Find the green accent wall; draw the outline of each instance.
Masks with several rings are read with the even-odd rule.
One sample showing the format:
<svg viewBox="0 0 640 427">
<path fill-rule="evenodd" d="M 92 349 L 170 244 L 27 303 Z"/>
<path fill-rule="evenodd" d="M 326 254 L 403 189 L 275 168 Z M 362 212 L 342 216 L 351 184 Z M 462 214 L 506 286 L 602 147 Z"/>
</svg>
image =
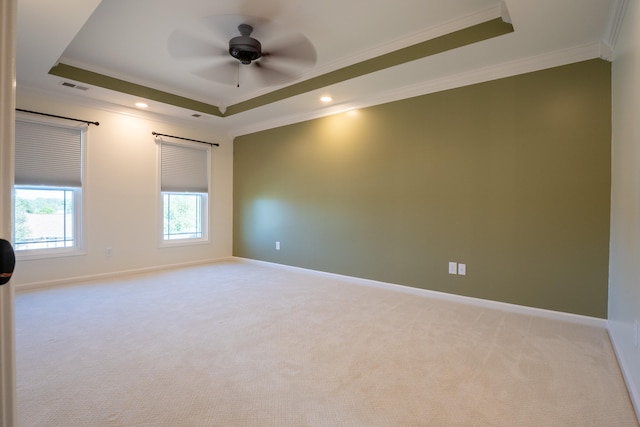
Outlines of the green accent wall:
<svg viewBox="0 0 640 427">
<path fill-rule="evenodd" d="M 436 93 L 239 137 L 234 141 L 234 256 L 249 258 L 462 295 L 584 315 L 607 318 L 607 296 L 611 157 L 611 63 L 597 59 Z M 448 275 L 448 261 L 466 263 L 467 276 Z M 281 242 L 281 250 L 275 250 L 275 241 Z"/>
</svg>

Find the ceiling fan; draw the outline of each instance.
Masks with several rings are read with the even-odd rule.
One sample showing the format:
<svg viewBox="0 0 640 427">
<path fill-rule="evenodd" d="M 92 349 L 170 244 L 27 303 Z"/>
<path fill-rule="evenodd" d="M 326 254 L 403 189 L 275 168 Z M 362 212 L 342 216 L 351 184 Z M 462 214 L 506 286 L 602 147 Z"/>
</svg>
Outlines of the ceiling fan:
<svg viewBox="0 0 640 427">
<path fill-rule="evenodd" d="M 228 34 L 229 22 L 221 25 L 227 37 L 231 36 L 226 44 L 229 48 L 223 49 L 222 35 L 217 33 L 215 38 L 210 35 L 196 35 L 182 31 L 175 31 L 168 40 L 169 53 L 176 59 L 196 59 L 198 66 L 191 69 L 193 73 L 203 78 L 220 83 L 240 85 L 240 73 L 247 69 L 258 78 L 263 85 L 271 86 L 294 79 L 316 62 L 316 51 L 311 42 L 301 34 L 279 30 L 271 25 L 260 25 L 262 42 L 252 35 L 255 27 L 246 22 L 250 19 L 239 17 L 241 23 L 237 27 L 238 35 Z M 208 64 L 203 68 L 202 63 Z"/>
<path fill-rule="evenodd" d="M 229 42 L 229 54 L 238 60 L 243 64 L 248 65 L 252 62 L 262 57 L 262 46 L 260 42 L 254 38 L 250 37 L 250 36 L 253 31 L 253 27 L 247 24 L 239 24 L 238 29 L 241 35 L 232 38 Z"/>
</svg>

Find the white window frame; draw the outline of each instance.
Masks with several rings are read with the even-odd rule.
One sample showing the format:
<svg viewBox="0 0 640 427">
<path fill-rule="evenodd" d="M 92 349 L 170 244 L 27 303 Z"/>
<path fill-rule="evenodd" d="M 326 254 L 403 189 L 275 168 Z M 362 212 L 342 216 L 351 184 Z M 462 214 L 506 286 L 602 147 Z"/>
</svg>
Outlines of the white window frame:
<svg viewBox="0 0 640 427">
<path fill-rule="evenodd" d="M 44 117 L 35 119 L 30 115 L 20 113 L 16 113 L 16 121 L 30 122 L 39 124 L 76 129 L 80 130 L 81 156 L 81 187 L 66 187 L 27 185 L 14 185 L 12 191 L 12 236 L 14 243 L 16 230 L 15 217 L 15 190 L 21 188 L 29 189 L 56 190 L 73 190 L 74 217 L 73 221 L 74 227 L 74 246 L 70 247 L 29 249 L 15 250 L 17 260 L 27 260 L 86 255 L 86 231 L 84 214 L 85 210 L 85 199 L 83 190 L 86 185 L 86 158 L 87 132 L 88 124 L 69 125 L 69 121 L 64 121 L 57 119 Z"/>
<path fill-rule="evenodd" d="M 210 243 L 209 221 L 211 182 L 211 146 L 204 147 L 200 144 L 195 143 L 181 142 L 180 143 L 170 142 L 157 138 L 157 168 L 158 222 L 157 228 L 158 244 L 159 248 L 166 248 L 184 246 L 201 245 Z M 207 193 L 188 191 L 183 192 L 177 191 L 162 191 L 162 144 L 193 148 L 201 150 L 206 157 L 206 167 Z M 201 220 L 202 236 L 198 238 L 164 239 L 164 226 L 165 222 L 164 213 L 164 194 L 197 194 L 202 196 L 201 205 Z"/>
<path fill-rule="evenodd" d="M 208 242 L 208 223 L 207 219 L 208 213 L 208 193 L 180 192 L 161 192 L 162 221 L 162 235 L 161 239 L 164 244 L 169 244 L 173 242 L 181 243 L 192 242 Z M 164 195 L 178 195 L 197 196 L 201 197 L 200 202 L 200 219 L 201 237 L 187 237 L 181 238 L 165 239 L 164 227 L 165 223 L 164 210 Z"/>
</svg>

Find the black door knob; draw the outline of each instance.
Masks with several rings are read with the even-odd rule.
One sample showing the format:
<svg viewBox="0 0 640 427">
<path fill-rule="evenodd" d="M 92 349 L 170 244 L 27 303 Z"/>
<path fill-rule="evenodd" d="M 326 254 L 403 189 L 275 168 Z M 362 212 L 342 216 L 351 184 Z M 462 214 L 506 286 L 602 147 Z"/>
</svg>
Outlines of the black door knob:
<svg viewBox="0 0 640 427">
<path fill-rule="evenodd" d="M 0 285 L 4 285 L 11 279 L 15 266 L 15 253 L 9 241 L 4 239 L 0 239 Z"/>
</svg>

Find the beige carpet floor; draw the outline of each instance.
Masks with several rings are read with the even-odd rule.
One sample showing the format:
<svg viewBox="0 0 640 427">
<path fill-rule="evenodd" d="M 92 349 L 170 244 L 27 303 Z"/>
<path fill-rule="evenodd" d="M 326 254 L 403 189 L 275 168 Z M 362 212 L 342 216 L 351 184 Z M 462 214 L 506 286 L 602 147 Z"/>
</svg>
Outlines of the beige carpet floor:
<svg viewBox="0 0 640 427">
<path fill-rule="evenodd" d="M 167 272 L 19 293 L 16 298 L 18 417 L 20 427 L 48 426 L 638 426 L 637 420 L 605 329 L 457 303 L 384 288 L 354 284 L 344 280 L 261 265 L 232 261 Z"/>
</svg>

